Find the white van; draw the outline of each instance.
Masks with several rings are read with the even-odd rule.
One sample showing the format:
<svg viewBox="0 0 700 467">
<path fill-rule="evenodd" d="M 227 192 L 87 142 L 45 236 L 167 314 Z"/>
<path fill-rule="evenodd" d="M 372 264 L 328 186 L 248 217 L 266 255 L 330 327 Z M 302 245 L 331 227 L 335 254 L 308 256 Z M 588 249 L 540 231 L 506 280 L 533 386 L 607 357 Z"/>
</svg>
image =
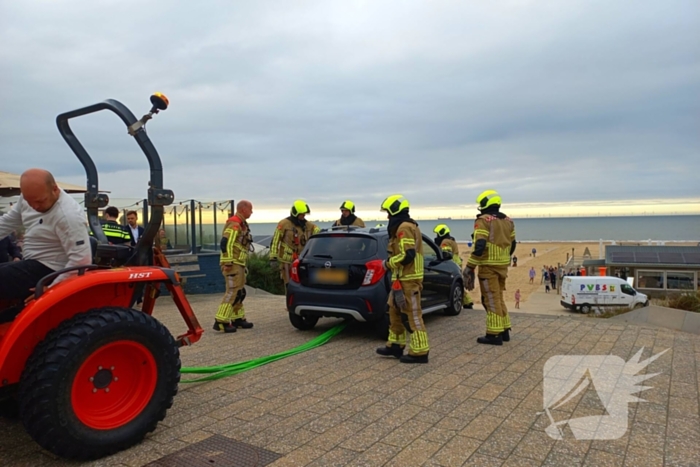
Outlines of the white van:
<svg viewBox="0 0 700 467">
<path fill-rule="evenodd" d="M 593 308 L 615 306 L 629 307 L 631 309 L 648 306 L 649 302 L 646 295 L 637 291 L 621 278 L 604 276 L 567 276 L 563 278 L 562 287 L 561 305 L 565 308 L 583 313 L 589 313 Z"/>
</svg>

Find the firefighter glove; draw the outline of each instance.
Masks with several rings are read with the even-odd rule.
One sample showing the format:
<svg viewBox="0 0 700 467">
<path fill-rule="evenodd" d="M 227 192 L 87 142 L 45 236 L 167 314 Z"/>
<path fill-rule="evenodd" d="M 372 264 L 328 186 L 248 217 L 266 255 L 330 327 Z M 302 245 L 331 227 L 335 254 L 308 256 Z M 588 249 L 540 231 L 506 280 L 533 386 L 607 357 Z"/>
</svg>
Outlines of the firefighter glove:
<svg viewBox="0 0 700 467">
<path fill-rule="evenodd" d="M 465 286 L 465 288 L 469 291 L 470 291 L 474 290 L 475 286 L 475 272 L 473 268 L 470 267 L 466 267 L 463 273 L 463 278 Z"/>
</svg>

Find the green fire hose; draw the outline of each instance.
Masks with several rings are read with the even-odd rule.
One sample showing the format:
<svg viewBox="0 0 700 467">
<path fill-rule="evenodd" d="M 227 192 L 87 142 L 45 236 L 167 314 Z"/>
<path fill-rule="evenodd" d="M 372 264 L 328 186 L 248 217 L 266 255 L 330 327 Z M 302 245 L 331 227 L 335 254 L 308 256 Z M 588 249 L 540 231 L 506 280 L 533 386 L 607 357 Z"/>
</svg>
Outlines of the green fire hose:
<svg viewBox="0 0 700 467">
<path fill-rule="evenodd" d="M 206 367 L 185 367 L 181 368 L 181 373 L 204 374 L 209 375 L 200 378 L 185 380 L 181 380 L 181 383 L 191 383 L 211 381 L 230 376 L 250 370 L 284 358 L 304 352 L 315 348 L 327 343 L 330 339 L 338 334 L 345 328 L 346 324 L 342 323 L 337 325 L 310 341 L 297 347 L 275 354 L 242 362 Z"/>
</svg>

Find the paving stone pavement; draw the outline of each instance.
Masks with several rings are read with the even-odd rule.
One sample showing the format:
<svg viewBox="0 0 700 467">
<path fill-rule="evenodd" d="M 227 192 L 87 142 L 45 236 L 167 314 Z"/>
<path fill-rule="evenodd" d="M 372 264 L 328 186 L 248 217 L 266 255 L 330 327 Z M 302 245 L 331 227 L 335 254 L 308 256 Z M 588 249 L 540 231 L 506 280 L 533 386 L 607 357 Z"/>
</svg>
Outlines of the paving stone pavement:
<svg viewBox="0 0 700 467">
<path fill-rule="evenodd" d="M 426 316 L 431 348 L 429 365 L 406 365 L 376 356 L 373 350 L 381 343 L 360 325 L 351 326 L 325 346 L 241 374 L 209 383 L 183 384 L 166 419 L 140 445 L 102 460 L 81 464 L 58 459 L 39 448 L 24 432 L 19 421 L 0 419 L 0 466 L 141 466 L 216 434 L 258 446 L 283 455 L 273 466 L 700 466 L 700 371 L 700 336 L 603 320 L 513 313 L 513 339 L 502 347 L 478 345 L 474 340 L 484 332 L 484 311 L 466 309 L 460 316 L 450 317 L 437 314 Z M 551 439 L 544 431 L 551 423 L 543 411 L 543 366 L 554 355 L 616 355 L 627 361 L 644 346 L 643 358 L 670 349 L 640 373 L 661 373 L 645 383 L 652 388 L 639 395 L 648 402 L 629 403 L 627 434 L 616 440 L 577 441 L 565 430 L 563 441 Z M 210 331 L 219 296 L 191 296 L 191 302 L 206 332 L 199 344 L 181 350 L 183 366 L 210 365 L 241 361 L 282 351 L 302 344 L 340 321 L 323 319 L 314 331 L 302 332 L 292 328 L 284 310 L 283 297 L 248 297 L 245 308 L 255 328 L 225 335 Z M 556 420 L 605 413 L 595 392 L 590 388 L 551 413 Z M 162 298 L 154 314 L 177 336 L 185 326 L 167 297 Z"/>
</svg>

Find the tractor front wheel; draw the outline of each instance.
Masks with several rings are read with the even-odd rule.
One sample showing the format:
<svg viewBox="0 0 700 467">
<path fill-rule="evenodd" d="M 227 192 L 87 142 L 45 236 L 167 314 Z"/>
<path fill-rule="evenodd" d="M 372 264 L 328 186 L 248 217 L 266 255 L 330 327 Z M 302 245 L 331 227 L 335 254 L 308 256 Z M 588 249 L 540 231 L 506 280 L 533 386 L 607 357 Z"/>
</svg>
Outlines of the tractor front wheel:
<svg viewBox="0 0 700 467">
<path fill-rule="evenodd" d="M 91 310 L 77 315 L 49 333 L 36 348 L 26 364 L 19 386 L 20 417 L 27 431 L 38 444 L 55 454 L 63 457 L 83 460 L 99 458 L 127 448 L 140 442 L 148 432 L 152 432 L 172 405 L 180 377 L 179 350 L 170 332 L 156 319 L 137 310 L 110 307 Z"/>
</svg>

